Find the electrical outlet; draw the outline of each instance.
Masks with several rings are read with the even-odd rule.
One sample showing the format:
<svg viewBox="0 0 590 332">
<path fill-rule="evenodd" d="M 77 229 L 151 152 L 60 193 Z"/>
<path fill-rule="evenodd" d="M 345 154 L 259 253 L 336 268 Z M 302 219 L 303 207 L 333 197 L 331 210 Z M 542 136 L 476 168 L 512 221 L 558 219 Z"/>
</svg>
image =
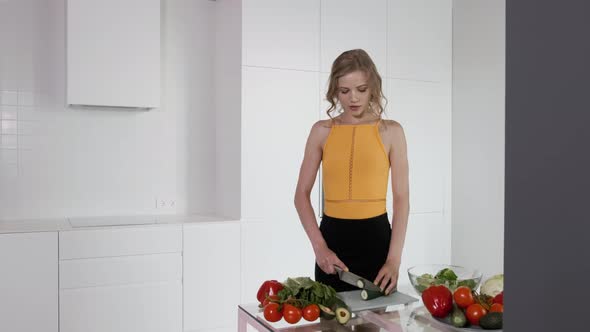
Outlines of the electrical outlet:
<svg viewBox="0 0 590 332">
<path fill-rule="evenodd" d="M 161 197 L 156 197 L 155 200 L 155 209 L 162 212 L 175 212 L 176 210 L 176 199 L 173 199 Z"/>
</svg>

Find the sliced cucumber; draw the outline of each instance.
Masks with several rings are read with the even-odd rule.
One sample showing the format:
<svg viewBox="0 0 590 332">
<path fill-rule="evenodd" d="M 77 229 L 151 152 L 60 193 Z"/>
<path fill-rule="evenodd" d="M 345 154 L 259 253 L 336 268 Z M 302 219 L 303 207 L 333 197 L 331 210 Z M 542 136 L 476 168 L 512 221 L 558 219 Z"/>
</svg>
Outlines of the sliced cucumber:
<svg viewBox="0 0 590 332">
<path fill-rule="evenodd" d="M 384 295 L 381 291 L 377 291 L 364 289 L 361 292 L 361 298 L 366 301 L 374 299 Z"/>
<path fill-rule="evenodd" d="M 357 286 L 362 289 L 365 287 L 365 284 L 363 280 L 362 279 L 358 279 L 357 282 Z"/>
</svg>

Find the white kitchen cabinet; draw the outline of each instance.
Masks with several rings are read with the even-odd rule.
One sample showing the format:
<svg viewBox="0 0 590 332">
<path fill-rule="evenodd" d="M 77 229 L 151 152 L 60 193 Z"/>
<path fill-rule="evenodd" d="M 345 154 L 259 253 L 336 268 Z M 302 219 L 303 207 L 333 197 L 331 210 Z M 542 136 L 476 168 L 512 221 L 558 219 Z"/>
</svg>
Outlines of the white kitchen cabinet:
<svg viewBox="0 0 590 332">
<path fill-rule="evenodd" d="M 56 232 L 42 232 L 38 233 L 0 234 L 0 331 L 21 332 L 39 331 L 48 332 L 58 332 L 58 326 L 58 238 Z"/>
<path fill-rule="evenodd" d="M 276 69 L 243 67 L 242 122 L 242 219 L 247 221 L 264 219 L 276 223 L 293 222 L 297 217 L 293 200 L 301 163 L 303 159 L 306 141 L 312 126 L 318 119 L 318 87 L 319 73 Z M 316 197 L 315 192 L 311 197 Z"/>
<path fill-rule="evenodd" d="M 452 119 L 450 97 L 450 85 L 442 83 L 388 79 L 388 88 L 387 95 L 390 100 L 389 113 L 390 117 L 402 124 L 407 139 L 410 185 L 410 207 L 412 213 L 421 213 L 442 212 L 444 208 L 446 188 L 450 185 L 451 152 L 451 123 Z M 391 211 L 391 189 L 389 185 L 389 191 L 387 208 Z"/>
<path fill-rule="evenodd" d="M 88 105 L 143 108 L 154 108 L 160 106 L 160 0 L 67 0 L 67 103 L 71 105 Z"/>
<path fill-rule="evenodd" d="M 315 71 L 319 71 L 320 14 L 320 1 L 314 0 L 301 0 L 297 1 L 285 0 L 244 0 L 243 5 L 243 65 Z"/>
<path fill-rule="evenodd" d="M 182 332 L 182 226 L 178 224 L 170 225 L 132 226 L 108 227 L 97 229 L 87 228 L 60 232 L 60 259 L 59 263 L 60 275 L 60 332 L 95 331 L 125 332 L 130 331 L 159 331 Z"/>
<path fill-rule="evenodd" d="M 60 290 L 60 332 L 107 332 L 182 332 L 182 285 L 180 280 L 157 283 L 147 283 L 124 285 L 67 289 Z"/>
<path fill-rule="evenodd" d="M 449 82 L 451 78 L 452 52 L 452 0 L 392 0 L 388 2 L 387 14 L 388 18 L 387 31 L 387 72 L 383 72 L 387 77 L 414 80 Z"/>
<path fill-rule="evenodd" d="M 314 277 L 315 257 L 310 243 L 297 217 L 291 216 L 287 220 L 275 221 L 251 221 L 242 224 L 242 257 L 243 261 L 242 268 L 242 288 L 241 303 L 256 303 L 256 292 L 263 281 L 271 279 L 282 281 L 289 277 L 297 277 L 301 276 Z"/>
<path fill-rule="evenodd" d="M 209 331 L 223 328 L 236 330 L 237 307 L 240 302 L 240 222 L 224 222 L 222 223 L 184 224 L 183 272 L 184 290 L 184 331 Z"/>
<path fill-rule="evenodd" d="M 321 3 L 321 72 L 330 72 L 331 66 L 336 57 L 346 50 L 362 48 L 369 53 L 376 65 L 378 70 L 383 76 L 386 71 L 387 9 L 387 0 L 352 1 L 324 0 Z"/>
<path fill-rule="evenodd" d="M 156 226 L 130 227 L 126 226 L 116 227 L 109 227 L 100 229 L 86 228 L 80 228 L 70 231 L 60 232 L 60 247 L 59 245 L 60 260 L 69 259 L 107 257 L 161 253 L 169 253 L 180 252 L 182 249 L 182 227 L 179 225 L 158 225 Z"/>
</svg>

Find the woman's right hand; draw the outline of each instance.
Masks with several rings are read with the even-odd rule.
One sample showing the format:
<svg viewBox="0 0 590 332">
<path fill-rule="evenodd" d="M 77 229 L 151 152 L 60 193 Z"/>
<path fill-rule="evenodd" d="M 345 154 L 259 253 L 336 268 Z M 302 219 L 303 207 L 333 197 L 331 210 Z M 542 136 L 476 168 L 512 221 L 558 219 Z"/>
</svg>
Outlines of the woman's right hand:
<svg viewBox="0 0 590 332">
<path fill-rule="evenodd" d="M 333 265 L 335 265 L 346 271 L 348 271 L 347 267 L 338 257 L 333 251 L 326 246 L 322 246 L 315 251 L 316 261 L 318 265 L 325 273 L 330 274 L 335 274 L 336 272 Z"/>
</svg>

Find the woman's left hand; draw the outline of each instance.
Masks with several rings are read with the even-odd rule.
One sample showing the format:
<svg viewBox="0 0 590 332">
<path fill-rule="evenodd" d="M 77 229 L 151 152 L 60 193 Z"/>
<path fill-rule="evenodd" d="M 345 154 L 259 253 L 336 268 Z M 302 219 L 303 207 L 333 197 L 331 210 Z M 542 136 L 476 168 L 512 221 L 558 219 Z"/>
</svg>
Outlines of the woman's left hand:
<svg viewBox="0 0 590 332">
<path fill-rule="evenodd" d="M 381 288 L 383 292 L 387 295 L 391 293 L 397 284 L 398 277 L 399 273 L 399 265 L 392 261 L 387 260 L 383 266 L 380 270 L 376 278 L 374 283 Z"/>
</svg>

